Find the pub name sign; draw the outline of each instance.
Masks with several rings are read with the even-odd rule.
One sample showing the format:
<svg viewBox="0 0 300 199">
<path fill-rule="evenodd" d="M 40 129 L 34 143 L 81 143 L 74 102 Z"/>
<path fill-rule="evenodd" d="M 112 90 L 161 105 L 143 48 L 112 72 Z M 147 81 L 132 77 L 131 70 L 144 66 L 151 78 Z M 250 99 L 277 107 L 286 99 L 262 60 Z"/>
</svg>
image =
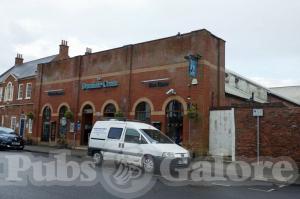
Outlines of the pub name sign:
<svg viewBox="0 0 300 199">
<path fill-rule="evenodd" d="M 118 81 L 99 81 L 101 82 L 87 83 L 82 83 L 82 90 L 90 90 L 94 89 L 109 88 L 118 87 L 119 85 Z"/>
</svg>

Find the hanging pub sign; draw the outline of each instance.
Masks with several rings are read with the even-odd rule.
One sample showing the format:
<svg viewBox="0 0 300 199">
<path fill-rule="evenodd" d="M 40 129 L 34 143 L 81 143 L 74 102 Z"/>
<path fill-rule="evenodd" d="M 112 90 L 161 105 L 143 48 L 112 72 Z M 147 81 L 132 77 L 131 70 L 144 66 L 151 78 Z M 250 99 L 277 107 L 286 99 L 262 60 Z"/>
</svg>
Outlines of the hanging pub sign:
<svg viewBox="0 0 300 199">
<path fill-rule="evenodd" d="M 94 89 L 109 88 L 118 87 L 119 85 L 120 84 L 116 81 L 99 81 L 101 82 L 87 83 L 82 83 L 82 90 L 89 90 Z"/>
<path fill-rule="evenodd" d="M 200 57 L 201 56 L 190 55 L 188 56 L 186 56 L 185 59 L 187 59 L 189 62 L 189 76 L 192 78 L 196 78 L 197 76 L 198 61 Z"/>
</svg>

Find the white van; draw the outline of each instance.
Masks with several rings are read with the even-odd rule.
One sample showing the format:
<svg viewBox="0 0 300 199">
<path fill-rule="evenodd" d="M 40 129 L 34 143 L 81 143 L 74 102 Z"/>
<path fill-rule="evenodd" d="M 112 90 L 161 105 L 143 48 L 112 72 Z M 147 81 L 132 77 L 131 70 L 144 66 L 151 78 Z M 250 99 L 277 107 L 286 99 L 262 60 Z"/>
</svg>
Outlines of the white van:
<svg viewBox="0 0 300 199">
<path fill-rule="evenodd" d="M 92 156 L 96 164 L 101 164 L 103 160 L 110 160 L 132 164 L 143 167 L 145 171 L 150 172 L 154 171 L 155 167 L 159 165 L 164 158 L 172 159 L 172 165 L 181 166 L 186 166 L 189 164 L 190 156 L 188 151 L 174 143 L 172 140 L 151 125 L 139 122 L 119 121 L 99 121 L 95 123 L 91 132 L 89 140 L 88 151 L 89 156 Z"/>
</svg>

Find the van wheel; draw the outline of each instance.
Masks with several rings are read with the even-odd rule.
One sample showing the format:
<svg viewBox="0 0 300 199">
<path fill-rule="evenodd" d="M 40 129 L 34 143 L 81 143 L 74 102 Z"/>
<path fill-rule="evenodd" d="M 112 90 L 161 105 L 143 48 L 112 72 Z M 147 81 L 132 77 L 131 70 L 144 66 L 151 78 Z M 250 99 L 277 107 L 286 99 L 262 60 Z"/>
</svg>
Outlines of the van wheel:
<svg viewBox="0 0 300 199">
<path fill-rule="evenodd" d="M 153 173 L 155 169 L 155 165 L 154 160 L 152 156 L 144 156 L 142 164 L 143 166 L 144 171 L 147 173 Z"/>
<path fill-rule="evenodd" d="M 96 165 L 99 166 L 101 165 L 103 161 L 103 157 L 101 152 L 99 151 L 95 152 L 94 152 L 93 156 L 93 160 Z"/>
</svg>

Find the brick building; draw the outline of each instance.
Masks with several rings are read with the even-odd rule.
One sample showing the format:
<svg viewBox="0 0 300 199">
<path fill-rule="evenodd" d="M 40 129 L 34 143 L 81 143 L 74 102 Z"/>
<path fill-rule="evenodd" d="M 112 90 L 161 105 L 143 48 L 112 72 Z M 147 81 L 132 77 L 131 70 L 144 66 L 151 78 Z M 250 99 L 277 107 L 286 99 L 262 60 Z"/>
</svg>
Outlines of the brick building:
<svg viewBox="0 0 300 199">
<path fill-rule="evenodd" d="M 209 110 L 211 106 L 223 105 L 225 99 L 224 86 L 225 52 L 225 41 L 215 36 L 206 30 L 200 30 L 185 34 L 179 34 L 175 36 L 127 46 L 95 53 L 91 53 L 88 48 L 85 55 L 68 58 L 68 47 L 65 41 L 60 45 L 60 53 L 54 60 L 48 63 L 39 64 L 37 70 L 35 97 L 36 101 L 34 134 L 33 139 L 38 143 L 56 144 L 61 141 L 61 137 L 66 137 L 69 144 L 73 143 L 74 134 L 69 132 L 76 131 L 65 118 L 65 112 L 69 110 L 73 113 L 75 123 L 80 122 L 80 128 L 75 135 L 77 145 L 86 145 L 91 128 L 94 122 L 104 117 L 113 117 L 120 114 L 131 119 L 136 119 L 152 123 L 178 142 L 183 142 L 186 146 L 190 145 L 202 152 L 206 152 L 208 147 L 208 120 Z M 188 118 L 188 107 L 196 108 L 199 114 L 198 120 Z"/>
<path fill-rule="evenodd" d="M 28 62 L 23 63 L 22 55 L 18 54 L 15 60 L 14 66 L 0 76 L 0 110 L 1 126 L 5 126 L 14 129 L 16 132 L 25 137 L 31 137 L 33 130 L 33 121 L 29 115 L 33 115 L 34 111 L 34 105 L 35 101 L 34 97 L 35 91 L 36 73 L 37 65 L 40 63 L 48 62 L 52 60 L 56 56 L 52 56 Z"/>
</svg>

